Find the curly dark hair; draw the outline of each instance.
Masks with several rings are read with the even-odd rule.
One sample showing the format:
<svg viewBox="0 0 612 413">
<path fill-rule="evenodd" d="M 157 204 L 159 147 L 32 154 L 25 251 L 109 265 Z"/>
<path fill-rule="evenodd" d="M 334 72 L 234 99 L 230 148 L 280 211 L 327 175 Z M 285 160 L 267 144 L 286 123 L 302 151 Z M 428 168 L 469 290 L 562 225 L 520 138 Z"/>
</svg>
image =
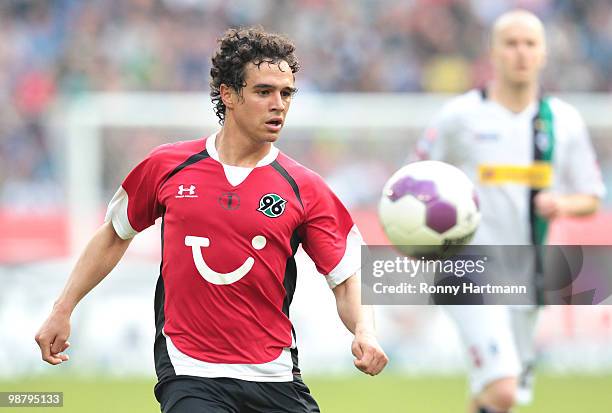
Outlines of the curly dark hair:
<svg viewBox="0 0 612 413">
<path fill-rule="evenodd" d="M 298 60 L 294 53 L 295 45 L 288 39 L 281 35 L 265 32 L 262 27 L 252 27 L 227 30 L 218 41 L 218 48 L 212 58 L 212 67 L 210 71 L 210 78 L 211 99 L 215 106 L 214 110 L 222 125 L 224 121 L 226 109 L 220 95 L 220 85 L 224 84 L 232 88 L 239 94 L 246 85 L 245 80 L 245 68 L 248 63 L 253 63 L 258 66 L 264 62 L 276 64 L 286 60 L 293 74 L 298 72 L 300 67 Z"/>
</svg>

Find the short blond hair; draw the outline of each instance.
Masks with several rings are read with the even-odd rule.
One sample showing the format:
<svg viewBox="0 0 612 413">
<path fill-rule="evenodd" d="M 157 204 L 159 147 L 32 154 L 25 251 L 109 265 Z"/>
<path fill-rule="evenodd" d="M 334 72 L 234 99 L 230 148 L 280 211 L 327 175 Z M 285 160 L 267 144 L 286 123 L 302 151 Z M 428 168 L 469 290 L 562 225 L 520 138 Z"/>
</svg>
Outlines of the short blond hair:
<svg viewBox="0 0 612 413">
<path fill-rule="evenodd" d="M 527 10 L 521 9 L 513 9 L 515 10 L 508 11 L 497 17 L 493 24 L 491 31 L 491 37 L 490 46 L 492 47 L 500 31 L 510 25 L 518 23 L 530 25 L 540 33 L 543 46 L 546 47 L 545 29 L 541 19 L 533 13 Z"/>
</svg>

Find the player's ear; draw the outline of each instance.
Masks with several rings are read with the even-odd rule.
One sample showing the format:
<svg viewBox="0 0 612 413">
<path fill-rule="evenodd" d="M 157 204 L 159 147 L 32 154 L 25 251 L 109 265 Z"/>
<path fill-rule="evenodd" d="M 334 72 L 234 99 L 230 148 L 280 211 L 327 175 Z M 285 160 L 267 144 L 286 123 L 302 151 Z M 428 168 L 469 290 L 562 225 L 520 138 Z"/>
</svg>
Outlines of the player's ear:
<svg viewBox="0 0 612 413">
<path fill-rule="evenodd" d="M 233 109 L 236 101 L 236 93 L 233 88 L 225 84 L 221 84 L 219 90 L 221 99 L 227 109 Z"/>
<path fill-rule="evenodd" d="M 542 58 L 541 65 L 542 70 L 544 68 L 545 68 L 548 62 L 548 55 L 546 46 L 544 46 Z"/>
</svg>

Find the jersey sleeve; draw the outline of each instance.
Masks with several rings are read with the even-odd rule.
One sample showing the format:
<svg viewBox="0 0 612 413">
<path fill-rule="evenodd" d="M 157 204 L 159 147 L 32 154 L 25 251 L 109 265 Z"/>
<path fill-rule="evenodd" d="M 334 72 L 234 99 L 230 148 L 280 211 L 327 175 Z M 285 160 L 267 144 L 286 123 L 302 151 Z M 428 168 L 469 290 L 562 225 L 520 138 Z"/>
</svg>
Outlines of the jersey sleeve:
<svg viewBox="0 0 612 413">
<path fill-rule="evenodd" d="M 456 119 L 453 109 L 454 105 L 446 104 L 432 120 L 417 143 L 414 153 L 410 157 L 409 161 L 433 160 L 444 161 L 448 162 L 452 151 L 453 137 L 457 130 Z"/>
<path fill-rule="evenodd" d="M 593 147 L 590 140 L 586 125 L 579 114 L 575 112 L 574 116 L 571 117 L 573 122 L 569 125 L 571 132 L 568 163 L 564 176 L 563 188 L 565 193 L 575 193 L 593 195 L 602 198 L 605 194 L 605 189 L 600 170 Z"/>
<path fill-rule="evenodd" d="M 316 185 L 305 192 L 303 197 L 305 212 L 305 222 L 300 226 L 299 232 L 304 250 L 314 262 L 318 271 L 325 276 L 328 284 L 332 289 L 361 269 L 361 248 L 363 241 L 361 234 L 355 225 L 347 209 L 321 178 L 317 177 Z"/>
<path fill-rule="evenodd" d="M 162 178 L 159 172 L 159 168 L 155 150 L 129 173 L 113 197 L 108 206 L 104 222 L 111 222 L 118 235 L 123 239 L 128 239 L 152 225 L 161 214 L 161 206 L 158 200 L 158 191 Z"/>
</svg>

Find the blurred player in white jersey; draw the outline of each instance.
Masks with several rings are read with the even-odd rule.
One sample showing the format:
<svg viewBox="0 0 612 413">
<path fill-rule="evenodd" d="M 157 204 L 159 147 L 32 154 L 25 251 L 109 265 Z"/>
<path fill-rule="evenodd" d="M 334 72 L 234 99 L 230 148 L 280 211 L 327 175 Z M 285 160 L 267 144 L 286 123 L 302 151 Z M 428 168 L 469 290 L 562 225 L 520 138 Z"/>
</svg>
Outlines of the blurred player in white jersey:
<svg viewBox="0 0 612 413">
<path fill-rule="evenodd" d="M 548 222 L 556 217 L 588 215 L 595 212 L 605 191 L 592 147 L 582 118 L 574 108 L 565 102 L 542 93 L 538 78 L 547 60 L 543 23 L 532 13 L 522 10 L 513 10 L 497 18 L 492 30 L 490 54 L 495 75 L 486 89 L 471 91 L 448 102 L 439 113 L 418 144 L 417 155 L 420 159 L 434 159 L 448 162 L 462 168 L 478 187 L 482 220 L 473 243 L 481 245 L 524 245 L 545 243 Z M 532 396 L 532 371 L 534 359 L 533 337 L 538 307 L 478 306 L 453 306 L 447 308 L 458 329 L 470 358 L 471 412 L 486 413 L 507 413 L 518 403 L 528 403 Z M 530 261 L 525 268 L 516 268 L 535 274 L 539 265 Z"/>
</svg>

